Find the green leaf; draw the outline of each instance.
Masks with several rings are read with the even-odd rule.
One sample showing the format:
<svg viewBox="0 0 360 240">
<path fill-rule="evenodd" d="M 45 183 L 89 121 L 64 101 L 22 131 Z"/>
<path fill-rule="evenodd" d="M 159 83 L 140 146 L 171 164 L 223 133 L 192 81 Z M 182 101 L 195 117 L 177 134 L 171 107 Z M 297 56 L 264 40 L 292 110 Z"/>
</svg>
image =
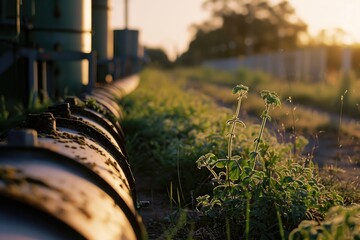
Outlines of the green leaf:
<svg viewBox="0 0 360 240">
<path fill-rule="evenodd" d="M 295 182 L 294 181 L 294 180 L 291 176 L 287 176 L 283 178 L 285 179 L 281 180 L 285 183 Z"/>
<path fill-rule="evenodd" d="M 266 105 L 280 106 L 281 105 L 281 101 L 277 93 L 273 91 L 263 90 L 261 92 L 261 96 L 264 101 Z"/>
<path fill-rule="evenodd" d="M 260 117 L 262 118 L 266 118 L 270 121 L 271 121 L 271 117 L 270 116 L 267 112 L 268 111 L 264 110 L 261 115 Z"/>
<path fill-rule="evenodd" d="M 246 126 L 244 122 L 239 119 L 236 119 L 235 122 L 239 124 L 244 128 L 246 128 Z"/>
<path fill-rule="evenodd" d="M 207 160 L 210 166 L 211 165 L 212 165 L 216 163 L 217 159 L 216 155 L 215 155 L 211 153 L 212 154 L 206 155 Z"/>
<path fill-rule="evenodd" d="M 232 124 L 235 122 L 236 124 L 240 124 L 243 128 L 247 128 L 246 127 L 245 123 L 238 118 L 231 118 L 233 119 L 229 119 L 226 123 L 227 125 Z"/>
<path fill-rule="evenodd" d="M 215 166 L 218 168 L 224 168 L 229 160 L 227 159 L 219 159 L 216 164 Z"/>
<path fill-rule="evenodd" d="M 208 202 L 210 198 L 211 197 L 207 194 L 203 196 L 200 196 L 196 198 L 197 202 Z"/>
<path fill-rule="evenodd" d="M 232 156 L 231 160 L 240 160 L 241 158 L 241 156 L 239 155 L 235 155 L 233 156 Z"/>
<path fill-rule="evenodd" d="M 226 189 L 226 186 L 224 185 L 219 185 L 217 186 L 213 189 L 214 197 L 222 199 L 220 198 L 222 198 L 224 193 L 224 189 Z"/>
<path fill-rule="evenodd" d="M 245 94 L 247 93 L 249 89 L 248 87 L 241 84 L 242 85 L 238 85 L 236 86 L 232 89 L 232 93 L 235 94 L 239 93 L 241 96 L 241 94 Z"/>
<path fill-rule="evenodd" d="M 250 154 L 250 158 L 253 159 L 255 159 L 258 154 L 257 152 L 251 152 Z"/>
<path fill-rule="evenodd" d="M 216 200 L 211 201 L 211 206 L 214 207 L 216 205 L 221 206 L 221 204 L 222 206 L 221 201 L 216 199 Z"/>
<path fill-rule="evenodd" d="M 217 160 L 217 158 L 215 154 L 211 153 L 208 153 L 202 156 L 197 160 L 196 161 L 197 164 L 199 169 L 202 167 L 205 167 L 209 165 L 213 165 Z"/>
<path fill-rule="evenodd" d="M 236 119 L 237 118 L 233 118 L 228 120 L 227 120 L 226 124 L 228 125 L 233 123 Z"/>
<path fill-rule="evenodd" d="M 222 171 L 221 171 L 218 176 L 219 179 L 222 180 L 219 178 L 224 177 L 226 176 L 226 173 Z"/>
<path fill-rule="evenodd" d="M 296 180 L 296 182 L 299 186 L 303 186 L 304 184 L 304 182 L 300 180 Z"/>
<path fill-rule="evenodd" d="M 248 165 L 247 167 L 246 165 L 243 169 L 247 176 L 248 175 L 254 170 L 250 167 Z"/>
<path fill-rule="evenodd" d="M 229 179 L 233 181 L 235 181 L 239 179 L 240 178 L 241 170 L 238 165 L 235 161 L 230 161 L 229 166 Z"/>
<path fill-rule="evenodd" d="M 202 169 L 201 168 L 206 166 L 205 158 L 206 157 L 202 156 L 200 157 L 196 160 L 196 161 L 198 169 Z"/>
</svg>

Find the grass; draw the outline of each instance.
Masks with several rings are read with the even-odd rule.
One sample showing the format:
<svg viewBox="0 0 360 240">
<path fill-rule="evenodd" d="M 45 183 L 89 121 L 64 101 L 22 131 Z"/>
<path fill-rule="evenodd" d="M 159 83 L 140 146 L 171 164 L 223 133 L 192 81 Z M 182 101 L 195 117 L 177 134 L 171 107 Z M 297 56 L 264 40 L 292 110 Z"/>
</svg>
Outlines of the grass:
<svg viewBox="0 0 360 240">
<path fill-rule="evenodd" d="M 124 106 L 125 114 L 123 125 L 128 137 L 128 144 L 127 148 L 134 171 L 157 176 L 155 181 L 158 181 L 158 185 L 163 187 L 170 182 L 176 183 L 179 182 L 177 176 L 179 171 L 184 185 L 184 195 L 189 194 L 189 191 L 194 190 L 202 181 L 201 177 L 185 183 L 184 179 L 192 179 L 197 170 L 194 161 L 200 153 L 221 143 L 215 141 L 219 135 L 223 134 L 224 128 L 220 123 L 228 114 L 229 110 L 225 108 L 219 107 L 207 97 L 193 92 L 184 91 L 185 85 L 184 79 L 172 79 L 170 74 L 163 73 L 159 71 L 151 70 L 147 70 L 142 73 L 140 87 L 131 94 L 123 99 L 121 103 Z M 173 186 L 177 188 L 180 186 Z"/>
<path fill-rule="evenodd" d="M 354 100 L 356 96 L 355 91 L 360 84 L 349 77 L 347 84 L 333 83 L 293 83 L 292 93 L 298 96 L 302 94 L 309 96 L 308 99 L 315 100 L 310 103 L 316 105 L 306 106 L 284 90 L 290 90 L 288 85 L 271 78 L 264 74 L 257 72 L 251 72 L 241 69 L 233 73 L 226 73 L 226 80 L 224 85 L 219 77 L 218 79 L 216 70 L 204 69 L 194 69 L 197 75 L 202 75 L 198 72 L 211 72 L 212 78 L 211 83 L 208 83 L 205 78 L 198 78 L 195 82 L 191 76 L 191 69 L 182 74 L 189 80 L 189 85 L 214 99 L 219 104 L 226 106 L 231 106 L 235 100 L 235 97 L 227 93 L 230 91 L 229 82 L 236 84 L 237 77 L 243 77 L 243 83 L 249 84 L 255 93 L 249 93 L 249 97 L 252 101 L 245 101 L 242 106 L 244 119 L 247 114 L 252 121 L 254 119 L 250 116 L 257 116 L 261 115 L 262 107 L 262 100 L 256 92 L 260 92 L 260 89 L 265 88 L 272 90 L 276 90 L 283 99 L 283 103 L 280 109 L 272 113 L 272 121 L 269 127 L 275 130 L 279 139 L 285 141 L 295 141 L 302 135 L 307 136 L 310 140 L 314 139 L 312 145 L 311 155 L 317 151 L 319 144 L 323 146 L 322 139 L 319 143 L 317 139 L 325 134 L 328 137 L 332 135 L 339 140 L 333 142 L 338 144 L 340 161 L 349 161 L 351 165 L 360 163 L 357 156 L 359 152 L 360 126 L 357 121 L 348 119 L 347 113 L 344 109 L 349 108 L 345 106 L 358 106 Z M 337 102 L 332 114 L 316 110 L 323 105 L 330 105 L 329 101 Z M 346 94 L 343 90 L 346 84 L 348 88 Z M 358 108 L 353 114 L 360 114 Z M 318 100 L 317 96 L 326 100 Z M 359 202 L 360 198 L 356 196 L 357 202 Z M 219 76 L 223 76 L 221 70 Z M 294 153 L 298 150 L 294 148 Z"/>
<path fill-rule="evenodd" d="M 329 116 L 313 109 L 308 109 L 300 105 L 294 103 L 294 102 L 291 98 L 286 99 L 281 108 L 274 112 L 272 116 L 274 128 L 284 131 L 291 129 L 295 126 L 299 134 L 311 134 L 320 130 L 329 129 L 337 129 L 337 125 L 332 124 Z M 228 94 L 230 88 L 228 87 L 213 83 L 207 83 L 195 82 L 189 77 L 188 88 L 193 88 L 202 92 L 213 99 L 219 104 L 224 106 L 231 107 L 232 103 L 236 100 L 236 97 Z M 246 116 L 261 116 L 263 103 L 261 97 L 257 94 L 253 93 L 249 93 L 249 97 L 253 100 L 244 102 L 242 109 L 242 114 Z M 353 130 L 359 127 L 353 123 L 342 127 L 348 131 L 346 132 L 357 133 L 351 130 Z"/>
<path fill-rule="evenodd" d="M 184 189 L 184 194 L 188 195 L 189 191 L 197 190 L 199 185 L 203 185 L 207 176 L 204 172 L 199 174 L 194 163 L 197 158 L 205 152 L 212 150 L 216 153 L 223 153 L 227 142 L 222 138 L 226 133 L 226 120 L 231 114 L 232 109 L 218 104 L 210 97 L 197 91 L 193 87 L 192 82 L 175 72 L 162 72 L 148 68 L 142 73 L 140 87 L 120 102 L 124 107 L 125 113 L 123 124 L 129 142 L 127 148 L 134 171 L 143 173 L 157 175 L 156 180 L 163 186 L 171 182 L 175 183 L 179 182 L 178 178 L 177 163 L 179 163 L 179 170 Z M 260 125 L 251 125 L 241 134 L 241 138 L 237 139 L 235 144 L 241 143 L 246 148 L 248 152 L 252 152 L 252 136 L 260 130 Z M 292 147 L 286 143 L 278 143 L 277 137 L 265 130 L 264 137 L 275 146 L 291 151 Z"/>
<path fill-rule="evenodd" d="M 38 98 L 36 101 L 32 102 L 25 106 L 16 100 L 12 98 L 9 102 L 5 101 L 10 99 L 4 99 L 4 96 L 0 96 L 0 136 L 5 132 L 11 128 L 18 126 L 26 117 L 27 113 L 39 113 L 45 111 L 46 109 L 53 102 L 49 98 L 45 98 L 42 103 Z M 33 98 L 33 94 L 30 94 L 29 100 Z"/>
<path fill-rule="evenodd" d="M 229 130 L 226 126 L 226 119 L 239 120 L 231 118 L 231 112 L 235 112 L 237 96 L 229 94 L 231 87 L 244 82 L 235 81 L 237 75 L 205 69 L 178 69 L 166 72 L 147 68 L 141 75 L 141 83 L 139 88 L 120 102 L 124 107 L 126 113 L 123 122 L 127 138 L 127 148 L 136 179 L 145 173 L 152 181 L 152 186 L 156 186 L 156 191 L 166 192 L 170 182 L 170 204 L 181 203 L 181 208 L 193 211 L 191 197 L 204 196 L 200 202 L 210 207 L 213 196 L 209 195 L 217 183 L 209 177 L 207 169 L 197 170 L 195 164 L 197 158 L 210 152 L 216 156 L 222 156 L 237 159 L 249 159 L 254 151 L 254 140 L 259 139 L 259 133 L 263 132 L 258 149 L 261 158 L 266 158 L 265 170 L 255 169 L 253 190 L 251 194 L 238 198 L 230 198 L 228 202 L 220 199 L 221 205 L 219 214 L 217 200 L 213 211 L 206 218 L 185 220 L 179 215 L 166 225 L 164 234 L 179 239 L 190 238 L 200 233 L 204 236 L 227 239 L 245 233 L 244 237 L 252 239 L 255 225 L 260 234 L 269 231 L 280 239 L 286 238 L 290 231 L 303 219 L 307 219 L 311 216 L 320 221 L 329 207 L 335 203 L 330 199 L 338 192 L 343 193 L 346 205 L 360 202 L 356 193 L 343 183 L 337 180 L 337 173 L 332 171 L 333 178 L 320 178 L 314 165 L 308 165 L 312 160 L 300 156 L 307 141 L 300 133 L 317 133 L 324 130 L 330 131 L 337 130 L 328 115 L 298 105 L 292 96 L 285 98 L 281 107 L 271 111 L 271 122 L 267 122 L 267 128 L 262 129 L 260 119 L 252 116 L 260 116 L 264 109 L 264 102 L 259 93 L 258 84 L 264 84 L 268 81 L 266 76 L 259 73 L 242 72 L 245 77 L 249 77 L 252 90 L 248 95 L 248 100 L 242 102 L 239 111 L 247 129 L 230 131 L 230 135 L 236 134 L 228 148 L 229 136 L 225 137 Z M 316 192 L 316 196 L 322 199 L 319 203 L 324 204 L 320 211 L 306 204 L 318 202 L 303 192 L 293 192 L 292 187 L 299 190 L 300 182 Z M 245 183 L 236 179 L 240 176 L 242 171 L 234 170 L 238 164 L 225 164 L 224 176 L 240 185 Z M 238 206 L 236 214 L 225 218 L 222 225 L 218 220 L 210 220 L 215 216 L 221 216 L 227 207 L 235 210 L 233 206 Z M 306 214 L 290 216 L 287 212 L 287 208 Z M 217 176 L 221 175 L 218 168 L 209 167 Z M 258 221 L 269 221 L 262 228 Z M 255 191 L 268 193 L 261 197 Z M 270 186 L 260 191 L 261 185 Z M 275 83 L 268 92 L 275 90 Z M 212 155 L 207 155 L 208 159 L 212 161 Z M 289 199 L 294 202 L 288 203 Z"/>
<path fill-rule="evenodd" d="M 357 105 L 360 101 L 360 95 L 358 91 L 356 91 L 360 85 L 358 81 L 353 77 L 347 76 L 342 79 L 340 79 L 336 82 L 323 82 L 311 83 L 295 82 L 287 83 L 276 81 L 272 83 L 282 96 L 291 96 L 293 100 L 302 104 L 311 106 L 337 114 L 339 113 L 341 103 L 341 99 L 345 91 L 348 91 L 347 95 L 344 99 L 344 114 L 348 116 L 356 117 L 358 116 Z M 268 84 L 260 84 L 258 87 L 260 88 Z"/>
<path fill-rule="evenodd" d="M 214 185 L 212 194 L 198 197 L 198 207 L 218 223 L 228 225 L 228 219 L 231 219 L 231 235 L 238 236 L 243 236 L 247 239 L 285 239 L 294 228 L 304 219 L 321 219 L 329 208 L 338 204 L 342 204 L 342 198 L 334 191 L 327 190 L 320 182 L 311 159 L 303 159 L 298 154 L 283 156 L 281 148 L 274 148 L 274 141 L 270 146 L 263 137 L 266 123 L 270 118 L 270 108 L 281 105 L 279 97 L 275 92 L 263 90 L 261 94 L 265 107 L 261 116 L 262 120 L 258 135 L 254 137 L 254 151 L 249 154 L 243 149 L 239 151 L 237 155 L 232 155 L 232 148 L 236 123 L 245 127 L 244 123 L 237 117 L 243 97 L 247 95 L 248 88 L 238 84 L 233 90 L 233 93 L 239 93 L 237 106 L 235 115 L 229 120 L 231 127 L 228 139 L 228 151 L 227 158 L 219 158 L 211 152 L 200 157 L 197 162 L 199 168 L 205 167 L 211 172 Z"/>
<path fill-rule="evenodd" d="M 354 206 L 350 208 L 346 208 L 339 206 L 337 206 L 330 209 L 326 217 L 325 221 L 321 222 L 309 221 L 303 221 L 299 226 L 299 227 L 293 230 L 289 238 L 291 240 L 308 240 L 315 239 L 332 240 L 355 239 L 360 239 L 360 206 Z"/>
<path fill-rule="evenodd" d="M 284 82 L 276 80 L 265 74 L 260 72 L 252 72 L 244 69 L 240 69 L 234 72 L 224 72 L 206 68 L 194 68 L 192 69 L 183 69 L 175 70 L 176 75 L 189 79 L 189 83 L 192 87 L 201 91 L 213 98 L 220 104 L 230 106 L 234 100 L 234 96 L 230 96 L 226 94 L 232 86 L 238 84 L 237 79 L 243 79 L 242 83 L 250 87 L 255 92 L 259 92 L 263 89 L 275 90 L 282 98 L 284 103 L 281 109 L 275 112 L 273 118 L 278 124 L 279 128 L 290 129 L 296 126 L 300 134 L 311 135 L 319 131 L 336 131 L 340 128 L 343 135 L 348 136 L 353 136 L 360 139 L 360 126 L 354 121 L 348 118 L 355 118 L 359 116 L 360 112 L 359 110 L 360 94 L 357 90 L 360 86 L 360 82 L 351 76 L 337 82 L 321 82 L 316 83 L 300 82 Z M 242 108 L 247 113 L 251 115 L 260 115 L 262 102 L 260 98 L 257 94 L 253 94 L 251 102 L 246 102 Z M 339 114 L 341 110 L 343 119 L 346 124 L 339 124 L 340 121 Z M 211 76 L 209 81 L 206 77 Z"/>
<path fill-rule="evenodd" d="M 268 239 L 286 239 L 291 232 L 294 239 L 311 238 L 315 229 L 319 235 L 327 231 L 326 239 L 331 239 L 332 234 L 339 236 L 347 235 L 354 236 L 358 233 L 359 226 L 348 220 L 359 218 L 359 208 L 334 208 L 328 213 L 330 217 L 322 222 L 326 209 L 341 202 L 341 197 L 337 193 L 342 192 L 346 204 L 351 205 L 360 202 L 360 196 L 353 182 L 346 186 L 337 179 L 336 169 L 329 168 L 328 174 L 321 179 L 317 173 L 317 168 L 312 164 L 311 159 L 301 156 L 302 151 L 307 142 L 299 133 L 322 129 L 326 127 L 331 130 L 336 129 L 327 115 L 303 108 L 294 102 L 305 104 L 318 94 L 320 98 L 313 100 L 316 107 L 326 109 L 324 102 L 332 100 L 336 104 L 336 97 L 339 92 L 336 85 L 316 84 L 313 89 L 305 84 L 295 83 L 288 86 L 277 82 L 262 73 L 253 73 L 242 70 L 234 73 L 218 72 L 214 70 L 195 68 L 164 72 L 152 69 L 145 70 L 141 75 L 141 86 L 134 92 L 120 101 L 126 113 L 123 124 L 127 137 L 127 148 L 136 179 L 145 174 L 157 191 L 164 192 L 169 188 L 170 222 L 165 223 L 162 237 L 166 239 L 190 239 L 204 229 L 208 233 L 204 235 L 224 239 L 243 237 L 247 239 L 261 238 Z M 354 90 L 346 95 L 342 91 L 340 121 L 349 107 L 357 101 Z M 0 123 L 3 128 L 12 118 L 12 114 L 5 106 L 3 97 L 0 102 Z M 273 110 L 273 104 L 276 94 L 272 91 L 278 88 L 281 94 L 291 93 L 280 109 Z M 198 208 L 203 214 L 189 220 L 187 209 L 194 212 L 192 196 L 198 196 Z M 229 94 L 231 86 L 240 84 L 239 79 L 248 83 L 253 92 L 248 94 L 248 89 L 241 85 L 233 93 L 242 93 L 238 96 Z M 343 122 L 338 129 L 355 133 L 358 128 L 351 128 Z M 196 158 L 205 169 L 200 170 L 196 169 Z M 346 88 L 357 85 L 348 78 Z M 28 108 L 41 109 L 41 105 L 36 103 Z M 237 124 L 248 126 L 240 131 L 236 128 Z M 20 108 L 19 115 L 24 115 L 26 111 Z M 257 94 L 263 88 L 271 90 Z M 226 122 L 230 123 L 232 130 L 227 129 Z M 231 116 L 237 100 L 235 115 Z M 255 119 L 248 114 L 262 116 Z M 268 122 L 271 109 L 272 123 Z M 341 220 L 332 222 L 332 216 Z M 305 219 L 314 221 L 299 223 Z M 260 163 L 259 167 L 255 164 L 257 159 Z M 299 93 L 303 87 L 303 96 Z M 247 95 L 250 101 L 244 101 Z M 288 138 L 289 132 L 294 138 Z M 215 156 L 224 156 L 220 160 Z"/>
</svg>

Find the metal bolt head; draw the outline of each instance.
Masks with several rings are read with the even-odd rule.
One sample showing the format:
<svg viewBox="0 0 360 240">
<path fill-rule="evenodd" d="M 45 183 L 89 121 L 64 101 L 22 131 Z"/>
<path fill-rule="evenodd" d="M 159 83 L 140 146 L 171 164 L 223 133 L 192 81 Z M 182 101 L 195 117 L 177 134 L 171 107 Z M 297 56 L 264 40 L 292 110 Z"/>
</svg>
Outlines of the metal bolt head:
<svg viewBox="0 0 360 240">
<path fill-rule="evenodd" d="M 38 142 L 38 135 L 36 130 L 32 129 L 12 129 L 14 130 L 10 130 L 8 134 L 8 145 L 13 146 L 37 146 Z"/>
<path fill-rule="evenodd" d="M 81 101 L 78 97 L 72 96 L 71 97 L 67 97 L 65 100 L 65 102 L 70 104 L 70 106 L 76 106 L 80 107 L 84 106 L 84 102 Z"/>
<path fill-rule="evenodd" d="M 28 128 L 32 128 L 39 132 L 55 132 L 56 130 L 56 120 L 52 113 L 46 112 L 39 114 L 28 114 L 25 126 Z"/>
<path fill-rule="evenodd" d="M 48 111 L 52 113 L 54 116 L 69 117 L 71 116 L 70 106 L 69 103 L 62 103 L 52 106 L 50 106 L 48 107 Z"/>
</svg>

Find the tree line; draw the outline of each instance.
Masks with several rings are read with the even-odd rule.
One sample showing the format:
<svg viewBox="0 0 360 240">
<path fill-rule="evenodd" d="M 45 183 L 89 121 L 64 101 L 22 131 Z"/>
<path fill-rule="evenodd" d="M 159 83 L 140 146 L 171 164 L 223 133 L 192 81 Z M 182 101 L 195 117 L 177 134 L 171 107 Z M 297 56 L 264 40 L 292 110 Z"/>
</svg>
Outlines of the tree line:
<svg viewBox="0 0 360 240">
<path fill-rule="evenodd" d="M 282 0 L 276 3 L 269 0 L 204 0 L 203 6 L 206 10 L 211 12 L 211 17 L 206 21 L 197 25 L 193 25 L 194 34 L 193 38 L 189 44 L 187 51 L 182 54 L 176 59 L 175 63 L 183 65 L 195 65 L 201 63 L 203 60 L 225 58 L 270 52 L 291 50 L 307 44 L 312 46 L 326 44 L 330 40 L 337 44 L 341 41 L 341 37 L 345 34 L 341 29 L 337 29 L 331 36 L 327 36 L 326 30 L 321 31 L 317 37 L 311 38 L 307 31 L 307 24 L 297 15 L 295 10 L 287 0 Z M 160 48 L 155 51 L 149 49 L 149 57 L 161 65 L 166 66 L 171 66 L 170 62 Z"/>
</svg>

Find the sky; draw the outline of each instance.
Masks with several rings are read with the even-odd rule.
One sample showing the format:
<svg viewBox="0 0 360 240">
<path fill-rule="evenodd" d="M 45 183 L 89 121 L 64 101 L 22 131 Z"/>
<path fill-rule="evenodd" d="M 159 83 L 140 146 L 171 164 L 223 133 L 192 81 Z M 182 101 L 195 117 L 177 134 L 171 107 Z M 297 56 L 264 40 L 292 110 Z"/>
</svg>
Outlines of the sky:
<svg viewBox="0 0 360 240">
<path fill-rule="evenodd" d="M 211 14 L 202 9 L 202 4 L 205 0 L 128 0 L 129 4 L 129 29 L 136 29 L 140 31 L 140 44 L 150 47 L 158 47 L 164 49 L 172 60 L 177 55 L 187 50 L 188 45 L 192 38 L 191 26 L 194 24 L 199 24 L 210 17 Z M 290 4 L 294 7 L 298 16 L 307 24 L 310 34 L 315 35 L 320 29 L 329 29 L 337 27 L 341 28 L 351 36 L 349 40 L 360 42 L 360 0 L 289 0 Z M 113 0 L 113 12 L 112 23 L 114 28 L 119 29 L 124 28 L 124 0 Z"/>
</svg>

